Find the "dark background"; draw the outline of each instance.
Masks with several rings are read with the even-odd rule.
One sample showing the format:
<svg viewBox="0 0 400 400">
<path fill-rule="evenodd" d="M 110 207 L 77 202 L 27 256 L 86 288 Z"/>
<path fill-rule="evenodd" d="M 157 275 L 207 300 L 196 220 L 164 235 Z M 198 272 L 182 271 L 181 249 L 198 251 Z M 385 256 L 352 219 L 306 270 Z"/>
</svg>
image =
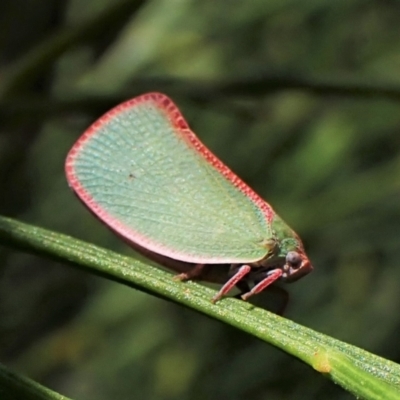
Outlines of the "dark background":
<svg viewBox="0 0 400 400">
<path fill-rule="evenodd" d="M 134 252 L 111 234 L 80 204 L 67 187 L 63 171 L 65 154 L 84 129 L 99 115 L 122 100 L 155 89 L 172 97 L 202 140 L 277 210 L 302 237 L 316 271 L 287 288 L 291 298 L 286 317 L 395 361 L 400 361 L 399 331 L 400 263 L 400 89 L 400 2 L 387 0 L 242 1 L 186 0 L 119 1 L 115 0 L 3 0 L 0 5 L 0 213 L 56 230 L 129 254 Z M 125 287 L 46 260 L 2 249 L 0 261 L 0 360 L 8 366 L 74 399 L 347 399 L 351 396 L 295 359 L 240 332 L 175 305 Z"/>
</svg>

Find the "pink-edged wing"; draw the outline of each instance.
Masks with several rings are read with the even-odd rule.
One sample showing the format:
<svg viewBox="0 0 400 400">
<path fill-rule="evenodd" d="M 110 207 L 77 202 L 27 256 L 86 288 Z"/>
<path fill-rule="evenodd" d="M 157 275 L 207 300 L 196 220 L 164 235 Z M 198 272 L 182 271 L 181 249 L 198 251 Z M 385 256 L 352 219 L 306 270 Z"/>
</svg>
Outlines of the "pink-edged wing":
<svg viewBox="0 0 400 400">
<path fill-rule="evenodd" d="M 149 93 L 128 101 L 114 108 L 94 123 L 79 139 L 68 154 L 65 168 L 69 184 L 86 206 L 109 227 L 127 240 L 157 253 L 174 259 L 192 263 L 245 263 L 257 261 L 265 257 L 267 253 L 265 242 L 272 237 L 270 222 L 274 211 L 206 148 L 189 128 L 179 111 L 169 98 L 159 93 Z"/>
</svg>

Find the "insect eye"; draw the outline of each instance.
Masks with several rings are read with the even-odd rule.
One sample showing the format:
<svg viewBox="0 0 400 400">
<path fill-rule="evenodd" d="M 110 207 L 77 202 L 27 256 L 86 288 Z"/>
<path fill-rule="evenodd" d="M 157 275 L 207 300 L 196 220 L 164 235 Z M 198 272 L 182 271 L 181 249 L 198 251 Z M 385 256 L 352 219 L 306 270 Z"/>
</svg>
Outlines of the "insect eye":
<svg viewBox="0 0 400 400">
<path fill-rule="evenodd" d="M 300 266 L 301 262 L 302 261 L 300 256 L 299 253 L 298 253 L 294 251 L 291 251 L 287 253 L 286 258 L 286 262 L 292 266 L 292 267 L 297 268 Z"/>
</svg>

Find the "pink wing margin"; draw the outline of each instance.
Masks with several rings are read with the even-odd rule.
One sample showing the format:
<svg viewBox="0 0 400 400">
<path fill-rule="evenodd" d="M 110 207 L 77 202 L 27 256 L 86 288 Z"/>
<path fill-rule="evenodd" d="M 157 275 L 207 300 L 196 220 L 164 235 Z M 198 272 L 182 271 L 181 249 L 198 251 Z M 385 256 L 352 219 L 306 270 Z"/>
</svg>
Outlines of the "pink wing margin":
<svg viewBox="0 0 400 400">
<path fill-rule="evenodd" d="M 202 143 L 191 129 L 175 104 L 164 94 L 153 92 L 133 98 L 118 105 L 106 113 L 92 124 L 82 135 L 73 146 L 67 156 L 65 166 L 65 172 L 69 185 L 88 208 L 114 231 L 126 240 L 133 243 L 165 256 L 189 262 L 221 263 L 221 259 L 208 259 L 200 260 L 198 256 L 192 257 L 178 253 L 173 250 L 153 242 L 134 231 L 107 213 L 84 188 L 75 174 L 74 161 L 82 148 L 98 131 L 102 127 L 113 118 L 122 112 L 144 103 L 151 102 L 164 112 L 173 127 L 175 132 L 202 156 L 210 164 L 238 189 L 248 197 L 263 213 L 269 224 L 274 217 L 275 213 L 271 206 L 267 203 L 236 175 Z"/>
</svg>

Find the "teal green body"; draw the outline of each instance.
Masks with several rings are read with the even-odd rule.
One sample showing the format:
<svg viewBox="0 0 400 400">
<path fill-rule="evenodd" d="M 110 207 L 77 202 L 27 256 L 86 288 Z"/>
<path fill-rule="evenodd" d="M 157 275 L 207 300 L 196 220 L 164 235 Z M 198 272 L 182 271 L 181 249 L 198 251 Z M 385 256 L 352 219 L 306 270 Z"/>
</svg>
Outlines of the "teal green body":
<svg viewBox="0 0 400 400">
<path fill-rule="evenodd" d="M 299 256 L 296 267 L 297 271 L 306 259 L 300 239 L 276 214 L 270 206 L 264 201 L 202 144 L 191 130 L 174 104 L 164 95 L 154 93 L 141 96 L 116 107 L 93 124 L 77 142 L 68 155 L 66 163 L 66 173 L 69 184 L 88 208 L 113 230 L 137 248 L 183 263 L 249 265 L 253 268 L 263 268 L 267 273 L 278 268 L 283 271 L 278 278 L 289 278 L 284 270 L 288 252 L 296 252 Z"/>
</svg>

